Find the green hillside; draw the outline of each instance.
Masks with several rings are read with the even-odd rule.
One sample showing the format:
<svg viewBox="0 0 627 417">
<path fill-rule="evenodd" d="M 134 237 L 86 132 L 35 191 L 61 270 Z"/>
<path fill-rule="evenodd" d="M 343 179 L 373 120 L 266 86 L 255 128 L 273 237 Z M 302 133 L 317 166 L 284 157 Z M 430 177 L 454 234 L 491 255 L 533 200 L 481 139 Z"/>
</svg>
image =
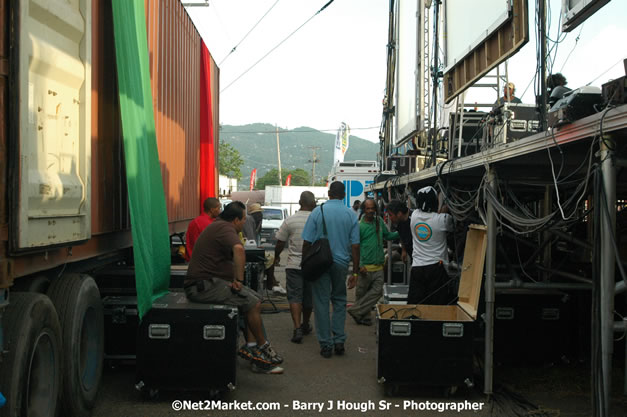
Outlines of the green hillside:
<svg viewBox="0 0 627 417">
<path fill-rule="evenodd" d="M 258 178 L 262 176 L 269 170 L 277 167 L 276 130 L 275 126 L 268 124 L 257 123 L 242 126 L 220 125 L 220 140 L 229 144 L 239 151 L 244 161 L 241 184 L 247 184 L 251 171 L 256 168 Z M 335 140 L 335 133 L 321 132 L 309 127 L 301 127 L 288 130 L 279 128 L 282 169 L 289 169 L 302 168 L 311 174 L 313 150 L 309 147 L 320 147 L 316 151 L 317 158 L 315 178 L 326 178 L 332 166 L 333 160 L 333 148 Z M 358 137 L 351 135 L 345 160 L 376 160 L 379 145 Z"/>
</svg>

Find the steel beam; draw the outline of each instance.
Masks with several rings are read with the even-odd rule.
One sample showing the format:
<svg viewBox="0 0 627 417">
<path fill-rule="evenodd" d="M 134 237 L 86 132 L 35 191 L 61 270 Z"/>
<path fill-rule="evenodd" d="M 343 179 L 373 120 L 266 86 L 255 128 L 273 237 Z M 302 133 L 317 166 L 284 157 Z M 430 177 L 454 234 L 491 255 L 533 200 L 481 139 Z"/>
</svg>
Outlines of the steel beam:
<svg viewBox="0 0 627 417">
<path fill-rule="evenodd" d="M 604 415 L 609 415 L 613 348 L 614 299 L 615 275 L 615 256 L 613 243 L 616 227 L 616 170 L 613 157 L 614 141 L 609 137 L 605 137 L 600 142 L 600 154 L 604 193 L 599 204 L 607 206 L 598 208 L 600 212 L 600 235 L 601 239 L 600 256 L 600 292 L 602 369 L 604 405 Z"/>
<path fill-rule="evenodd" d="M 488 201 L 487 216 L 487 246 L 485 268 L 485 326 L 484 379 L 484 394 L 493 394 L 493 353 L 494 319 L 495 286 L 496 246 L 496 235 L 497 235 L 495 211 L 492 204 Z M 494 167 L 489 168 L 487 186 L 494 188 L 495 176 Z"/>
</svg>

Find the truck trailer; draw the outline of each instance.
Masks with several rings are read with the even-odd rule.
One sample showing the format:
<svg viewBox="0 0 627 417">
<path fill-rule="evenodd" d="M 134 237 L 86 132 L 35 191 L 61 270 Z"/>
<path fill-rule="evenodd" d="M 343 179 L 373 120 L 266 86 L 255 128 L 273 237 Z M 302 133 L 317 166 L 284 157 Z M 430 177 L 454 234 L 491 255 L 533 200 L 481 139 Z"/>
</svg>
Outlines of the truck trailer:
<svg viewBox="0 0 627 417">
<path fill-rule="evenodd" d="M 0 391 L 8 402 L 0 410 L 0 416 L 88 416 L 94 405 L 103 367 L 103 311 L 99 286 L 89 273 L 112 264 L 133 265 L 133 250 L 116 63 L 112 1 L 100 0 L 44 1 L 0 0 L 0 317 Z M 209 102 L 209 152 L 218 158 L 218 91 L 219 69 L 211 57 L 204 78 L 207 89 L 201 91 L 202 57 L 207 48 L 179 0 L 144 0 L 145 18 L 156 136 L 170 234 L 185 232 L 188 222 L 200 213 L 202 197 L 199 175 L 201 168 L 213 174 L 215 195 L 218 176 L 216 166 L 201 166 L 201 121 L 202 98 Z"/>
</svg>

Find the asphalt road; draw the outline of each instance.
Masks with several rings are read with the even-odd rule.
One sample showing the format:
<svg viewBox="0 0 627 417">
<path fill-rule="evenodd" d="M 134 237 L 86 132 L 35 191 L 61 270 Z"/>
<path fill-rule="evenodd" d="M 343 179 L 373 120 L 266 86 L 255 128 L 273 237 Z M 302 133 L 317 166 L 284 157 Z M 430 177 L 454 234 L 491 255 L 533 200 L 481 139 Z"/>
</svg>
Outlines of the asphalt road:
<svg viewBox="0 0 627 417">
<path fill-rule="evenodd" d="M 345 355 L 324 359 L 319 354 L 319 348 L 314 334 L 306 336 L 303 344 L 298 345 L 290 342 L 292 327 L 290 313 L 282 312 L 262 315 L 270 339 L 275 348 L 285 356 L 284 375 L 264 375 L 252 373 L 245 361 L 238 359 L 237 388 L 221 398 L 222 403 L 212 405 L 207 393 L 160 392 L 157 398 L 148 400 L 135 390 L 135 371 L 133 366 L 119 366 L 105 369 L 102 385 L 94 412 L 93 417 L 194 416 L 346 416 L 360 415 L 375 416 L 439 415 L 443 416 L 488 415 L 504 415 L 502 410 L 491 410 L 499 404 L 486 402 L 486 396 L 477 389 L 461 389 L 451 397 L 444 396 L 441 390 L 413 388 L 402 390 L 396 397 L 386 397 L 382 386 L 377 383 L 376 372 L 377 345 L 374 327 L 358 326 L 348 316 L 346 326 L 348 336 Z M 520 384 L 528 398 L 537 405 L 544 416 L 590 416 L 590 402 L 585 388 L 564 388 L 571 376 L 554 370 L 540 369 L 531 376 L 525 375 L 526 381 L 532 380 L 534 384 Z M 460 403 L 467 407 L 481 408 L 481 411 L 437 411 L 446 407 L 458 407 Z M 515 384 L 519 370 L 508 371 L 497 369 L 498 376 L 505 376 Z M 225 410 L 217 407 L 248 407 L 251 405 L 277 409 L 267 411 L 235 409 Z M 614 409 L 618 416 L 625 416 L 625 401 L 619 395 Z M 501 406 L 513 409 L 509 396 L 497 395 Z M 279 308 L 286 307 L 286 299 L 273 297 Z M 284 273 L 281 268 L 276 271 L 277 278 L 284 283 Z M 197 408 L 179 411 L 173 409 L 179 405 Z M 556 390 L 555 380 L 560 380 L 560 390 Z M 349 290 L 349 303 L 354 293 Z M 587 377 L 585 373 L 579 376 L 585 381 Z M 622 387 L 621 381 L 616 380 L 618 387 Z M 199 409 L 209 407 L 213 410 Z M 616 369 L 618 377 L 621 371 Z"/>
</svg>

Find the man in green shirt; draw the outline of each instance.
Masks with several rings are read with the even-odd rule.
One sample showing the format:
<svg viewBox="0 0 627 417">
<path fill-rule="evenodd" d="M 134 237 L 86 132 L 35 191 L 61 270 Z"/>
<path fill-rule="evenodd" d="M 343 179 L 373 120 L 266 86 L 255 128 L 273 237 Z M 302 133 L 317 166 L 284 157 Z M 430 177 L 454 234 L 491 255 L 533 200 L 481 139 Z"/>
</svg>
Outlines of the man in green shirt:
<svg viewBox="0 0 627 417">
<path fill-rule="evenodd" d="M 399 238 L 398 232 L 390 232 L 379 215 L 376 203 L 372 198 L 364 201 L 364 215 L 359 223 L 360 233 L 360 272 L 357 280 L 356 295 L 356 302 L 347 311 L 359 325 L 373 325 L 370 316 L 370 312 L 382 295 L 384 279 L 384 273 L 383 269 L 384 259 L 383 240 L 394 240 Z"/>
</svg>

